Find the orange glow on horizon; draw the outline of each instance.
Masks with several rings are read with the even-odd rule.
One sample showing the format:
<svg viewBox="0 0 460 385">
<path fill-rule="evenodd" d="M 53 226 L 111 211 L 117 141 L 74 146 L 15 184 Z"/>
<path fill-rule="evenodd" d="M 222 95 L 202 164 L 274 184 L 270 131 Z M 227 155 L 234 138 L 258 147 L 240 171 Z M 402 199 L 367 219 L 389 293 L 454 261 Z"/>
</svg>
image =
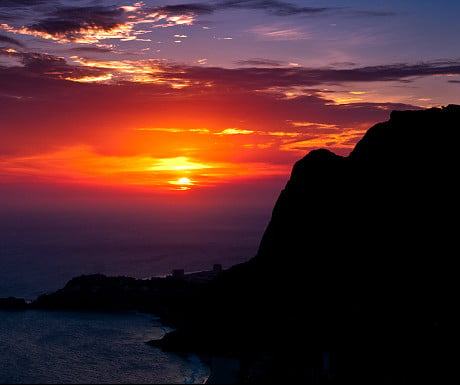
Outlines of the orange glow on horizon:
<svg viewBox="0 0 460 385">
<path fill-rule="evenodd" d="M 94 152 L 90 146 L 73 146 L 49 153 L 9 158 L 0 160 L 0 175 L 3 182 L 23 182 L 27 181 L 42 182 L 53 182 L 118 186 L 140 186 L 153 188 L 157 190 L 171 190 L 170 186 L 174 185 L 176 190 L 188 190 L 193 186 L 209 187 L 242 179 L 260 176 L 285 175 L 289 168 L 260 163 L 209 162 L 199 161 L 186 157 L 164 158 L 155 158 L 149 155 L 129 156 L 123 156 L 105 155 Z"/>
</svg>

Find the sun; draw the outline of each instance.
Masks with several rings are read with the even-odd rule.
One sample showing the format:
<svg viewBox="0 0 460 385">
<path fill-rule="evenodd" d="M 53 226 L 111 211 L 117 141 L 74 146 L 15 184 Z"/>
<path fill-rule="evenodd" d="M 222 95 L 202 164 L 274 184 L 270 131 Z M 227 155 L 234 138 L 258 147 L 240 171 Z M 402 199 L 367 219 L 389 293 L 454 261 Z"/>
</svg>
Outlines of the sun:
<svg viewBox="0 0 460 385">
<path fill-rule="evenodd" d="M 174 189 L 177 190 L 182 191 L 186 190 L 190 190 L 191 186 L 195 184 L 192 180 L 186 177 L 180 177 L 180 178 L 175 180 L 169 181 L 169 183 L 178 186 Z"/>
<path fill-rule="evenodd" d="M 177 184 L 180 185 L 190 185 L 192 183 L 190 179 L 186 177 L 182 177 L 177 180 Z"/>
</svg>

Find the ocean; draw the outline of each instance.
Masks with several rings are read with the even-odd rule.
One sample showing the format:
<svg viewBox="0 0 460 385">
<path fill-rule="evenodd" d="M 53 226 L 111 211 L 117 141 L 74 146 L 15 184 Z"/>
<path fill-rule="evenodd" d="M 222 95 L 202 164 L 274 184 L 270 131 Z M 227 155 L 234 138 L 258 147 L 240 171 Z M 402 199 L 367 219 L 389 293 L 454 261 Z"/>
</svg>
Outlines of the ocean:
<svg viewBox="0 0 460 385">
<path fill-rule="evenodd" d="M 153 317 L 134 313 L 119 314 L 46 311 L 0 312 L 0 383 L 32 384 L 81 383 L 115 383 L 119 384 L 134 383 L 162 384 L 167 383 L 203 383 L 209 375 L 209 369 L 195 356 L 182 357 L 174 354 L 164 352 L 145 343 L 150 340 L 161 338 L 167 330 Z"/>
<path fill-rule="evenodd" d="M 190 272 L 211 269 L 213 264 L 220 263 L 226 268 L 245 261 L 255 255 L 261 237 L 269 219 L 270 209 L 262 208 L 250 210 L 211 210 L 204 213 L 198 210 L 166 212 L 157 208 L 137 210 L 118 209 L 69 210 L 3 211 L 0 217 L 0 297 L 13 296 L 32 300 L 41 294 L 57 290 L 73 277 L 83 274 L 101 273 L 114 276 L 120 275 L 144 278 L 169 274 L 172 269 L 180 268 Z M 195 357 L 182 357 L 164 352 L 144 343 L 165 334 L 166 330 L 154 317 L 134 313 L 114 314 L 37 311 L 0 312 L 0 383 L 203 383 L 209 374 L 208 369 Z"/>
<path fill-rule="evenodd" d="M 24 211 L 0 212 L 0 297 L 12 296 L 33 299 L 42 294 L 54 291 L 64 286 L 67 281 L 78 275 L 97 273 L 147 278 L 169 274 L 174 269 L 183 269 L 188 272 L 210 270 L 215 263 L 220 263 L 225 268 L 245 261 L 254 256 L 270 215 L 270 208 L 249 211 L 221 210 L 202 212 L 193 209 L 188 212 L 167 212 L 157 209 L 129 210 L 121 208 L 117 210 L 102 209 L 98 211 L 67 210 L 53 211 Z"/>
</svg>

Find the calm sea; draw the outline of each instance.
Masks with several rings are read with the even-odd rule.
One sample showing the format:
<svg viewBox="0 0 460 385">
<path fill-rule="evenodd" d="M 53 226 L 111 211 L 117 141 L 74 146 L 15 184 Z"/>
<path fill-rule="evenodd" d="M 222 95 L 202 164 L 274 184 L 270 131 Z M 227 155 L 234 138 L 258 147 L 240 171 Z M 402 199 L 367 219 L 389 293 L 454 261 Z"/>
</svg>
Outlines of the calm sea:
<svg viewBox="0 0 460 385">
<path fill-rule="evenodd" d="M 270 215 L 269 207 L 258 210 L 212 210 L 205 213 L 197 211 L 184 212 L 180 210 L 165 212 L 158 209 L 133 210 L 49 211 L 4 211 L 0 217 L 0 297 L 15 296 L 34 300 L 38 295 L 59 289 L 71 278 L 82 274 L 101 273 L 108 275 L 124 275 L 142 278 L 167 274 L 176 268 L 194 271 L 210 269 L 214 263 L 221 263 L 225 268 L 247 260 L 255 255 L 261 237 Z M 0 383 L 202 383 L 209 372 L 196 357 L 181 357 L 163 352 L 146 344 L 148 340 L 161 337 L 165 332 L 165 328 L 149 316 L 135 314 L 109 314 L 28 311 L 24 312 L 0 312 Z"/>
<path fill-rule="evenodd" d="M 66 211 L 2 212 L 0 216 L 0 297 L 13 296 L 33 299 L 41 294 L 57 290 L 73 277 L 83 274 L 102 273 L 108 275 L 125 275 L 140 278 L 169 274 L 172 269 L 182 268 L 188 271 L 211 270 L 213 263 L 221 263 L 225 268 L 247 260 L 255 255 L 259 242 L 270 216 L 270 208 L 250 211 L 220 210 L 211 211 L 165 212 L 158 209 L 132 210 Z"/>
<path fill-rule="evenodd" d="M 151 339 L 161 338 L 165 333 L 164 328 L 154 318 L 139 314 L 120 314 L 29 311 L 23 312 L 0 312 L 0 383 L 45 383 L 49 384 L 64 383 L 179 383 L 203 383 L 209 374 L 209 370 L 195 356 L 183 357 L 163 352 L 146 344 Z"/>
</svg>

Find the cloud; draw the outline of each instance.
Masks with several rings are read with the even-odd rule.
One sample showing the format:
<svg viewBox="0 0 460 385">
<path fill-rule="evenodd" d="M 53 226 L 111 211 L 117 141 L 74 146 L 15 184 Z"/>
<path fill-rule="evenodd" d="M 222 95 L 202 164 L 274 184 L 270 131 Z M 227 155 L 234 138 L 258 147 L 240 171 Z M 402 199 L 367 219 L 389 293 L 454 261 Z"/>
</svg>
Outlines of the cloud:
<svg viewBox="0 0 460 385">
<path fill-rule="evenodd" d="M 41 6 L 45 6 L 50 0 L 30 0 L 32 1 L 24 0 L 0 0 L 0 21 L 15 21 L 23 19 L 29 17 L 33 14 L 35 14 L 35 10 L 39 9 Z"/>
<path fill-rule="evenodd" d="M 394 11 L 373 10 L 357 10 L 341 7 L 309 7 L 276 0 L 227 0 L 217 4 L 217 7 L 221 9 L 229 9 L 233 8 L 240 9 L 252 9 L 263 10 L 271 15 L 280 16 L 307 15 L 311 15 L 338 14 L 336 13 L 361 17 L 385 17 L 397 15 Z"/>
<path fill-rule="evenodd" d="M 263 25 L 259 26 L 256 26 L 250 29 L 248 32 L 253 33 L 258 39 L 263 40 L 280 41 L 303 40 L 308 39 L 309 37 L 308 33 L 299 28 L 292 28 L 284 26 L 268 26 Z"/>
<path fill-rule="evenodd" d="M 161 6 L 152 8 L 150 12 L 155 12 L 172 17 L 178 17 L 186 15 L 192 17 L 212 14 L 219 11 L 235 9 L 250 10 L 261 10 L 271 15 L 280 17 L 300 15 L 325 15 L 339 11 L 342 13 L 354 15 L 358 16 L 375 17 L 389 16 L 394 14 L 393 12 L 381 11 L 354 10 L 338 7 L 316 7 L 302 6 L 287 2 L 275 0 L 223 0 L 225 1 L 206 3 L 186 3 L 173 5 Z"/>
<path fill-rule="evenodd" d="M 28 7 L 38 5 L 40 5 L 48 2 L 48 0 L 2 0 L 0 3 L 0 8 L 5 8 L 24 7 Z"/>
<path fill-rule="evenodd" d="M 120 8 L 102 7 L 81 7 L 79 8 L 73 7 L 59 9 L 52 14 L 51 17 L 44 20 L 29 27 L 32 30 L 46 33 L 55 36 L 64 36 L 71 37 L 81 33 L 82 30 L 93 29 L 100 29 L 108 31 L 114 28 L 122 23 L 121 18 L 125 12 Z"/>
<path fill-rule="evenodd" d="M 49 3 L 45 0 L 27 1 L 23 0 L 5 0 L 0 3 L 0 20 L 6 21 L 31 20 L 35 21 L 19 25 L 0 23 L 0 28 L 9 32 L 50 39 L 60 43 L 73 42 L 84 44 L 96 43 L 106 39 L 119 39 L 123 41 L 134 40 L 142 40 L 137 36 L 153 31 L 138 29 L 140 24 L 150 24 L 151 28 L 194 24 L 198 16 L 209 15 L 220 11 L 236 9 L 249 10 L 261 10 L 275 16 L 308 15 L 325 15 L 339 11 L 339 15 L 386 16 L 392 12 L 350 10 L 345 8 L 327 7 L 308 7 L 276 0 L 227 0 L 218 2 L 202 3 L 186 3 L 151 7 L 141 2 L 126 6 L 104 5 L 100 2 L 91 2 L 99 5 L 63 7 L 57 3 L 50 2 L 48 7 L 35 7 Z M 272 40 L 295 40 L 307 38 L 304 32 L 291 28 L 285 29 L 253 31 L 262 37 Z"/>
<path fill-rule="evenodd" d="M 296 66 L 279 66 L 281 62 L 256 59 L 240 62 L 242 64 L 252 64 L 253 67 L 230 68 L 180 65 L 159 59 L 137 60 L 99 60 L 78 56 L 71 56 L 74 63 L 68 64 L 63 57 L 32 52 L 20 52 L 9 49 L 1 49 L 0 54 L 17 59 L 25 68 L 15 70 L 45 75 L 61 79 L 63 74 L 77 74 L 83 76 L 99 76 L 111 74 L 116 82 L 142 82 L 168 85 L 175 88 L 207 86 L 208 92 L 215 92 L 219 86 L 230 89 L 270 93 L 275 96 L 293 98 L 307 95 L 324 94 L 328 92 L 317 88 L 327 85 L 338 85 L 346 83 L 387 82 L 410 82 L 420 77 L 460 75 L 460 61 L 438 61 L 419 63 L 403 63 L 374 66 L 347 68 L 321 67 L 315 68 Z M 349 97 L 357 97 L 356 92 Z M 97 48 L 97 52 L 102 52 Z"/>
<path fill-rule="evenodd" d="M 72 146 L 76 144 L 90 144 L 99 152 L 108 155 L 133 156 L 137 153 L 148 154 L 157 158 L 196 157 L 201 154 L 218 163 L 230 157 L 236 162 L 277 162 L 289 164 L 306 150 L 321 147 L 343 154 L 347 153 L 363 132 L 375 122 L 388 120 L 389 110 L 417 108 L 408 104 L 384 103 L 376 97 L 373 103 L 359 100 L 337 102 L 338 93 L 324 91 L 328 84 L 385 81 L 404 81 L 423 76 L 460 74 L 460 64 L 456 62 L 441 62 L 377 66 L 346 69 L 289 67 L 241 68 L 232 69 L 215 67 L 187 66 L 160 61 L 107 61 L 76 58 L 75 64 L 57 56 L 0 49 L 0 54 L 15 58 L 20 65 L 0 68 L 0 114 L 2 118 L 0 154 L 22 154 L 39 149 L 51 151 L 58 146 Z M 350 86 L 350 96 L 361 96 Z M 188 84 L 183 89 L 175 88 L 173 84 Z M 289 90 L 298 90 L 290 97 L 285 97 Z M 103 85 L 94 83 L 103 80 Z"/>
<path fill-rule="evenodd" d="M 105 39 L 136 40 L 138 35 L 151 32 L 137 29 L 136 25 L 145 24 L 153 24 L 153 27 L 167 27 L 177 25 L 191 25 L 195 20 L 195 16 L 214 12 L 214 8 L 205 4 L 189 4 L 146 7 L 144 3 L 137 3 L 132 6 L 105 6 L 59 7 L 43 15 L 37 11 L 33 18 L 40 20 L 31 24 L 20 26 L 14 26 L 6 24 L 0 24 L 0 28 L 10 32 L 40 37 L 54 40 L 58 42 L 95 43 Z"/>
<path fill-rule="evenodd" d="M 286 66 L 286 63 L 281 61 L 268 59 L 258 58 L 253 58 L 255 59 L 241 60 L 235 63 L 241 66 L 252 66 L 271 67 L 281 67 Z"/>
<path fill-rule="evenodd" d="M 322 7 L 305 7 L 296 5 L 286 2 L 271 0 L 226 0 L 226 1 L 207 3 L 187 3 L 154 7 L 150 10 L 170 16 L 189 15 L 197 16 L 198 15 L 206 15 L 214 13 L 218 11 L 230 9 L 248 9 L 261 10 L 277 16 L 286 16 L 300 14 L 317 14 L 326 12 L 336 8 Z"/>
<path fill-rule="evenodd" d="M 309 87 L 330 84 L 337 84 L 349 82 L 388 82 L 392 81 L 403 82 L 408 82 L 417 77 L 443 75 L 460 74 L 460 61 L 438 61 L 413 64 L 409 63 L 361 67 L 346 69 L 325 67 L 321 68 L 294 67 L 290 68 L 242 68 L 230 69 L 215 67 L 187 67 L 171 66 L 171 75 L 166 71 L 162 76 L 166 77 L 179 75 L 184 79 L 201 83 L 211 82 L 215 85 L 253 90 L 276 90 L 276 88 L 291 87 L 300 86 Z"/>
<path fill-rule="evenodd" d="M 218 4 L 218 7 L 225 9 L 233 8 L 256 9 L 260 9 L 277 16 L 304 15 L 319 14 L 327 12 L 336 8 L 326 7 L 310 7 L 300 6 L 286 2 L 274 0 L 226 0 Z"/>
<path fill-rule="evenodd" d="M 9 37 L 8 36 L 0 35 L 0 43 L 5 43 L 15 45 L 20 47 L 23 48 L 26 46 L 17 40 Z"/>
<path fill-rule="evenodd" d="M 20 52 L 13 50 L 0 49 L 0 56 L 8 56 L 16 59 L 18 62 L 22 64 L 22 67 L 16 67 L 4 68 L 1 72 L 6 75 L 9 72 L 14 75 L 18 75 L 20 74 L 27 77 L 34 76 L 53 79 L 65 79 L 69 77 L 75 78 L 94 77 L 104 76 L 105 72 L 98 68 L 89 68 L 69 65 L 64 58 L 53 55 L 37 53 L 35 52 Z"/>
<path fill-rule="evenodd" d="M 40 37 L 46 39 L 50 39 L 60 43 L 73 42 L 85 44 L 97 43 L 101 40 L 108 39 L 136 40 L 137 36 L 151 31 L 145 31 L 135 30 L 135 23 L 139 22 L 139 18 L 137 7 L 93 6 L 85 7 L 61 7 L 54 10 L 43 15 L 38 11 L 32 18 L 39 19 L 39 21 L 27 25 L 17 26 L 6 24 L 0 24 L 0 29 L 13 33 L 21 34 Z"/>
<path fill-rule="evenodd" d="M 212 14 L 215 10 L 217 8 L 209 4 L 199 3 L 184 3 L 186 4 L 170 5 L 155 7 L 152 10 L 171 16 L 190 15 L 190 14 L 195 15 Z"/>
<path fill-rule="evenodd" d="M 110 48 L 106 48 L 89 46 L 83 46 L 81 47 L 76 47 L 69 49 L 69 51 L 74 52 L 81 52 L 100 53 L 111 53 L 115 52 L 114 50 Z"/>
<path fill-rule="evenodd" d="M 49 15 L 49 17 L 28 27 L 29 30 L 57 37 L 64 37 L 70 40 L 75 40 L 82 36 L 87 31 L 103 31 L 107 32 L 115 29 L 125 23 L 124 22 L 125 11 L 121 8 L 97 6 L 98 7 L 68 7 L 58 9 Z"/>
<path fill-rule="evenodd" d="M 255 133 L 253 132 L 255 131 L 242 129 L 236 128 L 228 128 L 220 132 L 216 133 L 216 135 L 247 135 Z"/>
</svg>

